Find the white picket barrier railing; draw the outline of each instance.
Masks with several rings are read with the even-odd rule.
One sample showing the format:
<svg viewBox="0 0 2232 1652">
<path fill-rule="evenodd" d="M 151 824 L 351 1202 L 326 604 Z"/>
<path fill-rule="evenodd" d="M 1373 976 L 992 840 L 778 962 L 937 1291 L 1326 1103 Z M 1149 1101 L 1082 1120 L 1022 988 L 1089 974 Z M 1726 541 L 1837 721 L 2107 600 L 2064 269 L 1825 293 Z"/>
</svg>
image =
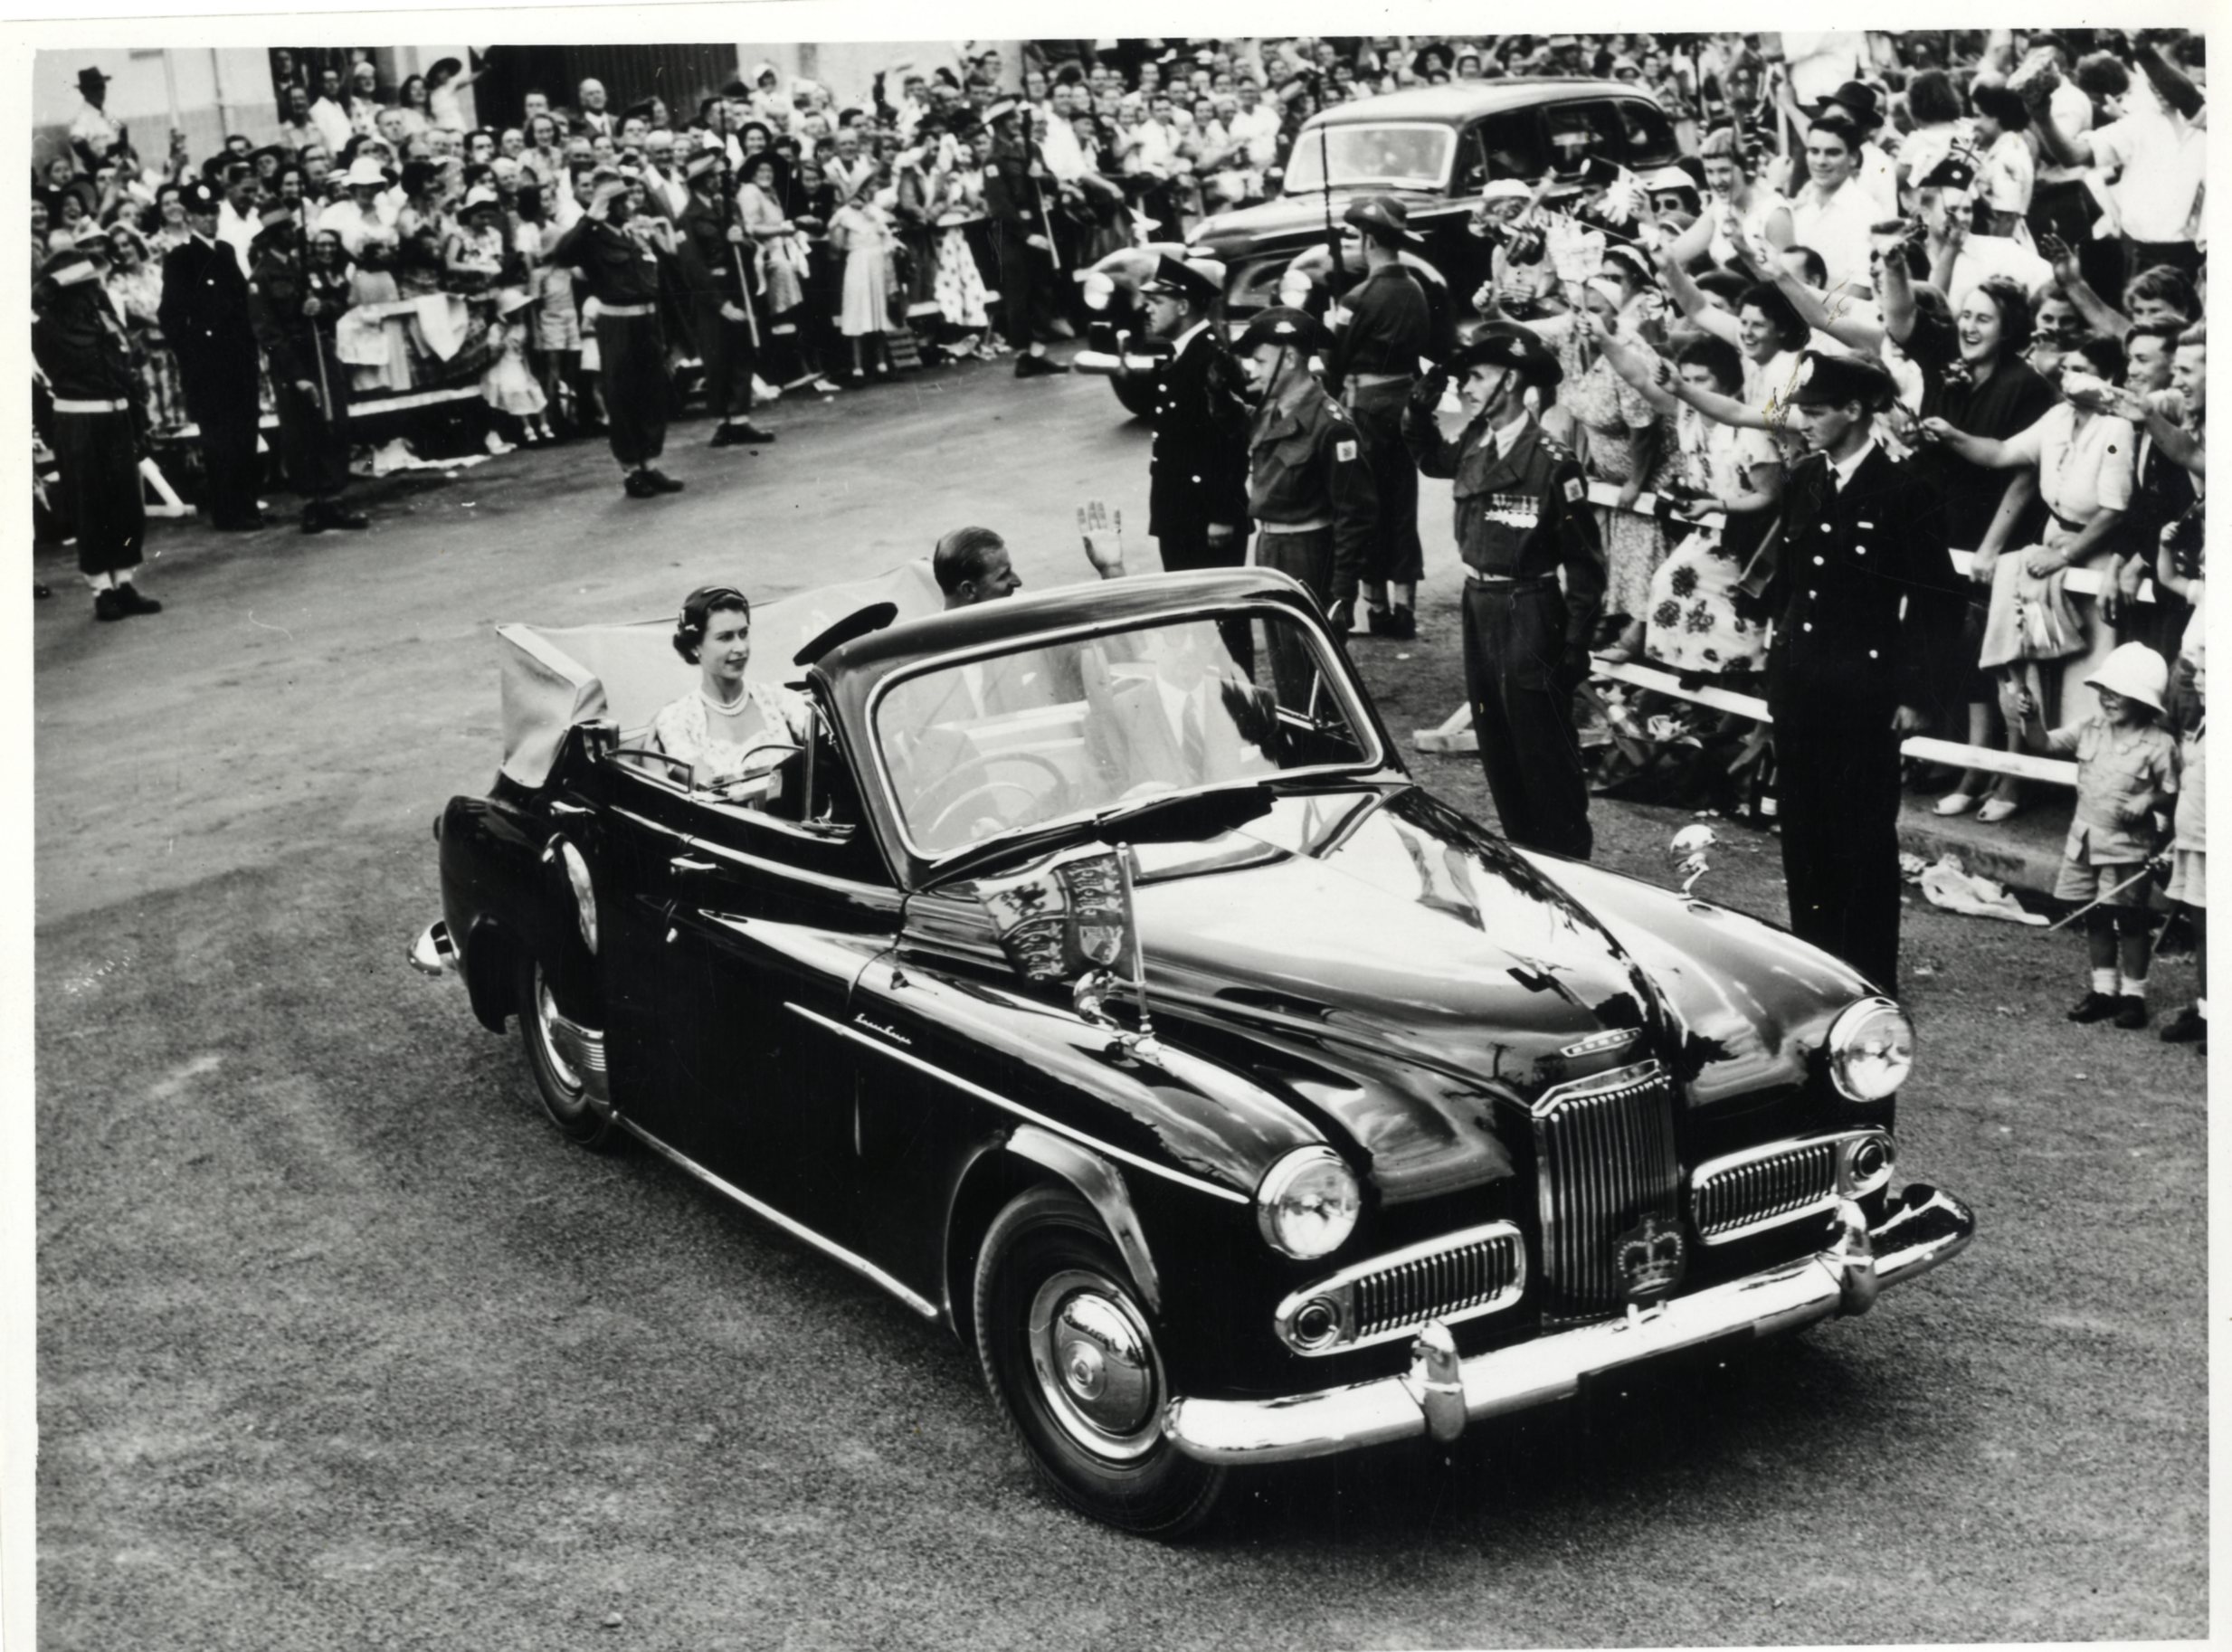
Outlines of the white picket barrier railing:
<svg viewBox="0 0 2232 1652">
<path fill-rule="evenodd" d="M 1923 760 L 2075 787 L 2075 764 L 1917 735 L 1902 743 L 1902 754 Z M 1769 709 L 1760 697 L 1714 686 L 1685 687 L 1674 673 L 1638 662 L 1592 662 L 1592 679 L 1625 683 L 1759 721 L 1769 721 Z M 1420 751 L 1437 754 L 1466 753 L 1476 749 L 1469 707 L 1460 705 L 1441 725 L 1414 732 L 1411 742 Z M 2069 571 L 2065 584 L 2070 595 L 2098 598 L 2104 582 L 2099 570 L 2077 567 Z M 1618 509 L 1619 488 L 1600 481 L 1589 484 L 1591 503 Z M 1631 508 L 1638 514 L 1656 515 L 1657 499 L 1645 493 Z M 1973 555 L 1968 551 L 1953 551 L 1952 559 L 1960 573 L 1968 574 Z M 1725 517 L 1714 512 L 1693 525 L 1719 530 L 1724 527 Z M 2151 603 L 2156 596 L 2151 580 L 2141 585 L 2138 601 Z"/>
</svg>

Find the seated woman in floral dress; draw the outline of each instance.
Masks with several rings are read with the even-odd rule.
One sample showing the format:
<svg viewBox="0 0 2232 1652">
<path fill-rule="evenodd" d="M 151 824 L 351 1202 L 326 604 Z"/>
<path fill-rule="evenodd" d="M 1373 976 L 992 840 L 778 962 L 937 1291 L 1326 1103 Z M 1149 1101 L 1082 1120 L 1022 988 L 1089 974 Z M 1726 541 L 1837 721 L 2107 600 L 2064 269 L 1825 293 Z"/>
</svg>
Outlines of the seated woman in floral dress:
<svg viewBox="0 0 2232 1652">
<path fill-rule="evenodd" d="M 727 801 L 761 804 L 776 793 L 776 769 L 790 747 L 804 743 L 811 734 L 811 715 L 807 701 L 794 691 L 769 683 L 746 683 L 745 673 L 750 659 L 751 610 L 748 599 L 735 587 L 717 585 L 696 589 L 685 599 L 672 641 L 679 654 L 700 669 L 698 686 L 660 709 L 652 721 L 652 743 L 659 751 L 690 764 L 693 789 L 720 793 Z"/>
</svg>

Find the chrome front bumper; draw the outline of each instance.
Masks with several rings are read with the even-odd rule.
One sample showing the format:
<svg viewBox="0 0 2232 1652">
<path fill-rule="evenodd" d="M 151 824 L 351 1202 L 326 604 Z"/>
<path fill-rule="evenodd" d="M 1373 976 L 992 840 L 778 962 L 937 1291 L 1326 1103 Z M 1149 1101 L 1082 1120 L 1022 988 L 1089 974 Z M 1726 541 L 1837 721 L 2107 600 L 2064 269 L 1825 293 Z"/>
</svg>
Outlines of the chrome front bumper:
<svg viewBox="0 0 2232 1652">
<path fill-rule="evenodd" d="M 460 970 L 460 958 L 444 920 L 437 920 L 419 935 L 410 949 L 409 960 L 413 967 L 424 973 L 437 977 Z"/>
<path fill-rule="evenodd" d="M 1181 1453 L 1206 1463 L 1242 1466 L 1309 1458 L 1430 1433 L 1438 1439 L 1453 1439 L 1468 1422 L 1573 1397 L 1584 1379 L 1742 1333 L 1770 1336 L 1839 1314 L 1865 1313 L 1880 1289 L 1926 1271 L 1959 1253 L 1974 1235 L 1974 1216 L 1957 1198 L 1919 1182 L 1892 1199 L 1883 1221 L 1871 1230 L 1854 1203 L 1840 1207 L 1838 1236 L 1829 1248 L 1781 1266 L 1675 1298 L 1655 1308 L 1460 1360 L 1446 1326 L 1430 1322 L 1414 1340 L 1410 1372 L 1280 1399 L 1236 1400 L 1177 1398 L 1165 1410 L 1163 1431 Z"/>
</svg>

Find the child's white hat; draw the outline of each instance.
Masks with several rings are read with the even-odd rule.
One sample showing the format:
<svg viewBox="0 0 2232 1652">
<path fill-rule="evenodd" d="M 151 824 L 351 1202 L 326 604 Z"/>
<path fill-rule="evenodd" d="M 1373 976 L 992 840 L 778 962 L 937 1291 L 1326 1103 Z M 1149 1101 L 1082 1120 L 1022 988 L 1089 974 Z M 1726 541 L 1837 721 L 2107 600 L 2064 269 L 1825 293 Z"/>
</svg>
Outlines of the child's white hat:
<svg viewBox="0 0 2232 1652">
<path fill-rule="evenodd" d="M 2163 698 L 2168 684 L 2168 667 L 2160 653 L 2142 643 L 2132 642 L 2121 645 L 2112 651 L 2098 670 L 2085 679 L 2086 685 L 2147 706 L 2159 715 L 2164 711 Z"/>
</svg>

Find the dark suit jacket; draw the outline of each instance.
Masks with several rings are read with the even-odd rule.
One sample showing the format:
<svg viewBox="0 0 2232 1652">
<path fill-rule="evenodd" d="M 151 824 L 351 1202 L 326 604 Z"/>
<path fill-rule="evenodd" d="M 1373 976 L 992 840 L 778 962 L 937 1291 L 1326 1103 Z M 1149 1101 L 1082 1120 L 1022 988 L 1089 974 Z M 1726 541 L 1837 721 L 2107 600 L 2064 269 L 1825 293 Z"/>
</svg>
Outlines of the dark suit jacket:
<svg viewBox="0 0 2232 1652">
<path fill-rule="evenodd" d="M 258 367 L 256 342 L 251 320 L 247 281 L 230 245 L 195 239 L 173 249 L 165 258 L 158 322 L 177 360 L 188 408 L 197 422 L 253 414 L 258 405 Z"/>
<path fill-rule="evenodd" d="M 1245 531 L 1248 522 L 1249 413 L 1226 387 L 1211 390 L 1214 379 L 1228 386 L 1238 382 L 1238 368 L 1228 359 L 1212 374 L 1212 365 L 1227 355 L 1213 322 L 1189 339 L 1182 351 L 1159 368 L 1152 422 L 1154 431 L 1150 484 L 1150 534 L 1157 537 L 1194 536 L 1213 522 Z"/>
<path fill-rule="evenodd" d="M 1942 495 L 1912 462 L 1895 461 L 1879 446 L 1866 455 L 1846 489 L 1837 489 L 1827 457 L 1816 455 L 1794 468 L 1783 498 L 1784 540 L 1768 596 L 1776 628 L 1766 667 L 1767 699 L 1779 725 L 1885 730 L 1901 704 L 1932 709 L 1944 657 L 1959 644 L 1968 590 L 1953 571 L 1947 545 Z"/>
</svg>

